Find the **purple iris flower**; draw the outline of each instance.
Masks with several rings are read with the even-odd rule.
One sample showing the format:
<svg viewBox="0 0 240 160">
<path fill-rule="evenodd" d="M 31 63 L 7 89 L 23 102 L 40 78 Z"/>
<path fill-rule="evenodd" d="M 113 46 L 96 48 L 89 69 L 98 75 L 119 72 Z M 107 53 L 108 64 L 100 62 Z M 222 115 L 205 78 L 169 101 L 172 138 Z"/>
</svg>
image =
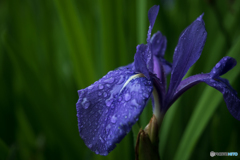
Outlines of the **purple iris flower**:
<svg viewBox="0 0 240 160">
<path fill-rule="evenodd" d="M 152 97 L 153 107 L 153 113 L 159 121 L 162 119 L 169 107 L 173 104 L 175 100 L 187 90 L 200 82 L 204 82 L 210 86 L 218 90 L 222 93 L 228 109 L 231 114 L 238 120 L 240 120 L 240 100 L 237 95 L 237 92 L 232 88 L 227 80 L 220 77 L 231 69 L 236 65 L 236 60 L 230 57 L 225 57 L 221 59 L 209 73 L 195 75 L 182 80 L 189 69 L 199 58 L 203 49 L 207 35 L 202 17 L 203 13 L 195 21 L 182 32 L 174 52 L 173 61 L 172 65 L 163 58 L 166 47 L 166 38 L 159 32 L 155 33 L 151 38 L 151 32 L 153 27 L 159 10 L 159 6 L 154 6 L 148 11 L 148 16 L 150 24 L 147 36 L 147 44 L 141 44 L 137 46 L 137 50 L 134 58 L 134 62 L 126 66 L 122 67 L 110 72 L 102 78 L 90 86 L 84 89 L 78 91 L 79 99 L 76 105 L 77 111 L 78 125 L 80 136 L 88 147 L 97 154 L 106 155 L 116 147 L 116 143 L 119 143 L 130 130 L 133 125 L 137 122 L 139 117 L 151 96 Z M 171 72 L 171 77 L 169 86 L 167 91 L 166 82 L 166 75 Z"/>
</svg>

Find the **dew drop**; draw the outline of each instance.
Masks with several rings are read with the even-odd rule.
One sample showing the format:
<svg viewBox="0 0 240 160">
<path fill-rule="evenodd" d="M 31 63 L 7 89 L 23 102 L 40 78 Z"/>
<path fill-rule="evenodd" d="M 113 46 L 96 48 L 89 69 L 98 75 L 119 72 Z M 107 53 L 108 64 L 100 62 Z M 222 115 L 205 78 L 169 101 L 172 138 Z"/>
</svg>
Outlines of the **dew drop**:
<svg viewBox="0 0 240 160">
<path fill-rule="evenodd" d="M 219 63 L 217 63 L 216 66 L 216 68 L 219 68 L 221 64 Z"/>
<path fill-rule="evenodd" d="M 103 94 L 104 97 L 107 97 L 107 93 L 105 91 Z"/>
<path fill-rule="evenodd" d="M 116 123 L 117 118 L 114 114 L 114 116 L 112 116 L 111 121 L 112 123 Z"/>
<path fill-rule="evenodd" d="M 118 100 L 119 102 L 122 101 L 122 97 L 119 97 Z"/>
<path fill-rule="evenodd" d="M 105 101 L 106 105 L 106 106 L 110 107 L 113 101 L 113 99 L 110 99 Z"/>
<path fill-rule="evenodd" d="M 93 85 L 91 85 L 87 88 L 90 90 L 93 89 Z"/>
<path fill-rule="evenodd" d="M 100 92 L 98 92 L 98 96 L 101 96 L 103 94 Z"/>
<path fill-rule="evenodd" d="M 92 144 L 89 144 L 88 147 L 91 148 L 92 146 Z"/>
<path fill-rule="evenodd" d="M 103 144 L 104 142 L 104 141 L 100 135 L 99 137 L 100 140 Z"/>
<path fill-rule="evenodd" d="M 87 109 L 90 105 L 90 104 L 86 97 L 82 99 L 84 100 L 81 102 L 81 103 L 84 109 Z"/>
<path fill-rule="evenodd" d="M 127 116 L 124 117 L 127 118 Z"/>
<path fill-rule="evenodd" d="M 94 152 L 97 154 L 99 154 L 99 151 L 97 150 Z"/>
<path fill-rule="evenodd" d="M 131 95 L 128 93 L 127 92 L 124 96 L 124 100 L 127 101 L 129 101 L 131 99 Z"/>
<path fill-rule="evenodd" d="M 122 76 L 121 74 L 120 79 L 117 84 L 122 84 L 123 83 L 125 79 L 123 75 Z"/>
<path fill-rule="evenodd" d="M 114 82 L 114 78 L 113 77 L 109 77 L 111 78 L 104 80 L 104 82 L 109 83 L 113 83 Z"/>
<path fill-rule="evenodd" d="M 106 108 L 105 113 L 108 113 L 108 109 L 107 110 Z"/>
<path fill-rule="evenodd" d="M 99 89 L 103 89 L 105 87 L 101 84 L 99 84 L 98 87 Z"/>
</svg>

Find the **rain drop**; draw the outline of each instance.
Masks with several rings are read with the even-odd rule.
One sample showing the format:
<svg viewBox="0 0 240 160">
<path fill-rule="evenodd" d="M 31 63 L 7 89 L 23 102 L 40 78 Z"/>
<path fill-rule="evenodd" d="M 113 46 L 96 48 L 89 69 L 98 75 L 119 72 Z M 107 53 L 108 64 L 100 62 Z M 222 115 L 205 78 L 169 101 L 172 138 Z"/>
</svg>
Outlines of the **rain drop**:
<svg viewBox="0 0 240 160">
<path fill-rule="evenodd" d="M 101 84 L 99 84 L 98 88 L 101 89 L 103 89 L 105 87 Z"/>
<path fill-rule="evenodd" d="M 114 82 L 114 78 L 113 77 L 109 77 L 111 78 L 104 80 L 104 82 L 109 83 L 113 83 Z"/>
<path fill-rule="evenodd" d="M 119 97 L 118 99 L 119 103 L 122 99 L 122 97 Z"/>
<path fill-rule="evenodd" d="M 107 93 L 105 91 L 103 94 L 104 97 L 107 97 Z"/>
<path fill-rule="evenodd" d="M 127 92 L 124 96 L 124 100 L 127 101 L 129 101 L 131 99 L 131 95 L 128 93 Z"/>
<path fill-rule="evenodd" d="M 88 147 L 91 148 L 92 146 L 92 144 L 89 144 Z"/>
<path fill-rule="evenodd" d="M 110 107 L 113 101 L 113 99 L 109 99 L 111 100 L 106 100 L 106 102 L 105 100 L 106 106 Z"/>
<path fill-rule="evenodd" d="M 216 68 L 219 68 L 221 64 L 219 63 L 217 63 L 216 66 Z"/>
<path fill-rule="evenodd" d="M 84 98 L 83 99 L 82 103 L 81 103 L 84 109 L 87 109 L 90 105 L 90 104 L 86 97 Z"/>
<path fill-rule="evenodd" d="M 112 116 L 111 121 L 112 123 L 116 123 L 117 118 L 114 114 L 114 116 Z"/>
<path fill-rule="evenodd" d="M 104 141 L 100 135 L 99 138 L 100 139 L 103 144 L 104 142 Z"/>
<path fill-rule="evenodd" d="M 122 84 L 123 83 L 125 79 L 123 75 L 122 76 L 121 74 L 120 79 L 117 84 Z"/>
<path fill-rule="evenodd" d="M 87 88 L 90 90 L 93 89 L 93 85 L 91 85 Z"/>
</svg>

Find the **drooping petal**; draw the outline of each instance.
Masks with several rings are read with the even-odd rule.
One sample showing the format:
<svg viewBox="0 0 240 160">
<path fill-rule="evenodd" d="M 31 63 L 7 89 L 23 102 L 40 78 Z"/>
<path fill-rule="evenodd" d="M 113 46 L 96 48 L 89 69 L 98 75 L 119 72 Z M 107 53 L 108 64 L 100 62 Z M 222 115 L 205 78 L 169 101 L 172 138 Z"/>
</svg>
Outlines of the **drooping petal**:
<svg viewBox="0 0 240 160">
<path fill-rule="evenodd" d="M 181 95 L 187 90 L 199 83 L 204 82 L 210 86 L 216 89 L 222 93 L 226 104 L 229 111 L 237 120 L 240 120 L 240 100 L 237 95 L 237 92 L 232 88 L 227 79 L 226 79 L 219 77 L 215 76 L 218 75 L 222 75 L 222 73 L 225 73 L 236 65 L 236 62 L 233 58 L 229 57 L 225 57 L 221 60 L 220 60 L 210 73 L 204 74 L 200 74 L 189 77 L 183 80 L 179 85 L 175 92 L 173 97 L 165 110 L 165 112 L 172 103 Z M 213 72 L 214 68 L 216 70 L 214 75 L 213 77 Z"/>
<path fill-rule="evenodd" d="M 139 116 L 145 107 L 146 103 L 150 96 L 152 91 L 152 83 L 144 77 L 140 75 L 135 75 L 132 70 L 128 69 L 129 65 L 126 67 L 122 67 L 119 69 L 114 71 L 110 71 L 107 75 L 92 85 L 82 90 L 78 91 L 79 95 L 79 99 L 76 105 L 77 110 L 78 124 L 80 137 L 84 140 L 85 144 L 93 151 L 97 154 L 106 155 L 112 150 L 116 147 L 116 143 L 119 143 L 126 134 L 130 131 L 133 124 L 137 121 Z M 129 80 L 130 76 L 132 78 Z"/>
<path fill-rule="evenodd" d="M 215 65 L 215 66 L 210 73 L 211 77 L 213 78 L 218 77 L 224 74 L 233 68 L 237 63 L 235 59 L 227 56 L 223 58 Z"/>
<path fill-rule="evenodd" d="M 203 14 L 201 16 L 196 19 L 193 23 L 184 30 L 179 39 L 178 44 L 175 49 L 173 60 L 172 68 L 171 77 L 168 94 L 168 97 L 172 97 L 176 89 L 184 76 L 192 65 L 197 61 L 200 56 L 206 40 L 207 33 L 205 29 L 204 22 L 202 18 Z"/>
</svg>

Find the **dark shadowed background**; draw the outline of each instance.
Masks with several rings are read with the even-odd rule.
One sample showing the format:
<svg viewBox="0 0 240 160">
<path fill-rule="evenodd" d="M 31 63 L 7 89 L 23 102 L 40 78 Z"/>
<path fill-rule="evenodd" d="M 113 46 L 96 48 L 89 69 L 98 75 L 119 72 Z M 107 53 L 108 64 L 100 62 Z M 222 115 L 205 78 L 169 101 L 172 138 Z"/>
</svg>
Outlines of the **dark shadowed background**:
<svg viewBox="0 0 240 160">
<path fill-rule="evenodd" d="M 203 12 L 208 36 L 202 55 L 196 64 L 192 67 L 187 76 L 203 72 L 210 72 L 216 63 L 224 56 L 233 56 L 238 62 L 237 66 L 224 76 L 240 94 L 240 0 L 234 0 L 153 0 L 149 1 L 145 0 L 87 0 L 0 0 L 0 6 L 0 152 L 0 159 L 19 159 L 23 160 L 30 159 L 38 160 L 51 159 L 94 159 L 111 160 L 134 159 L 134 139 L 136 135 L 131 131 L 116 148 L 106 157 L 97 155 L 89 150 L 79 136 L 76 113 L 76 103 L 78 99 L 77 90 L 87 87 L 103 76 L 109 71 L 132 62 L 135 54 L 137 44 L 146 43 L 148 26 L 147 11 L 154 4 L 160 5 L 160 10 L 152 33 L 160 30 L 167 38 L 168 42 L 165 58 L 171 62 L 174 50 L 181 32 Z M 221 93 L 205 84 L 199 84 L 185 93 L 170 109 L 166 114 L 160 134 L 160 154 L 163 160 L 210 159 L 210 151 L 221 152 L 240 152 L 240 122 L 233 118 L 227 109 Z M 152 116 L 151 103 L 148 104 L 140 118 L 139 125 L 144 128 Z M 221 159 L 227 159 L 231 157 L 214 157 Z"/>
</svg>

